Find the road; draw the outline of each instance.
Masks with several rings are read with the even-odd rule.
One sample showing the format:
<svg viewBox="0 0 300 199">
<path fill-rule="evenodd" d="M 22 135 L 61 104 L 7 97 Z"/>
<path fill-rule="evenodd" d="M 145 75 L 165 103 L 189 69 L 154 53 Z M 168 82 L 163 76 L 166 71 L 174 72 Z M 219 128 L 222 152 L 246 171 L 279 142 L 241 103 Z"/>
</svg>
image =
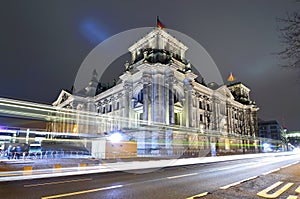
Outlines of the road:
<svg viewBox="0 0 300 199">
<path fill-rule="evenodd" d="M 140 174 L 129 172 L 115 172 L 96 174 L 92 174 L 42 179 L 5 182 L 0 182 L 0 198 L 7 199 L 48 199 L 52 198 L 75 199 L 118 199 L 122 198 L 139 199 L 156 199 L 163 198 L 182 199 L 205 192 L 211 192 L 236 182 L 256 176 L 265 174 L 273 170 L 295 162 L 300 160 L 300 155 L 275 155 L 271 157 L 267 157 L 228 161 L 204 164 L 166 168 L 161 169 L 150 172 L 140 172 Z"/>
</svg>

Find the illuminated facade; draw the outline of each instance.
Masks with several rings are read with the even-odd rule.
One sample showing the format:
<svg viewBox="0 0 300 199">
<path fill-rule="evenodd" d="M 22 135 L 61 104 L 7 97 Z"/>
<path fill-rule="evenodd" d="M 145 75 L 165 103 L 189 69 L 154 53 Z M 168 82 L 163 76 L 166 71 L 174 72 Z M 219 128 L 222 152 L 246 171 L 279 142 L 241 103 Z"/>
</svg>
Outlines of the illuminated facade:
<svg viewBox="0 0 300 199">
<path fill-rule="evenodd" d="M 255 145 L 254 139 L 242 139 L 246 137 L 256 138 L 257 132 L 257 115 L 258 108 L 249 96 L 250 89 L 241 83 L 220 86 L 213 83 L 206 84 L 203 80 L 197 80 L 197 75 L 193 73 L 191 65 L 185 58 L 186 46 L 161 28 L 156 28 L 130 47 L 131 61 L 126 63 L 124 73 L 117 84 L 106 90 L 99 83 L 99 78 L 95 70 L 89 84 L 84 91 L 72 94 L 63 90 L 57 99 L 53 104 L 54 106 L 89 111 L 100 117 L 89 118 L 89 124 L 85 125 L 80 122 L 84 117 L 79 115 L 73 123 L 56 122 L 52 127 L 51 131 L 78 132 L 101 134 L 120 129 L 134 129 L 139 121 L 143 119 L 147 124 L 158 123 L 170 126 L 180 126 L 191 129 L 196 129 L 199 133 L 180 132 L 175 130 L 163 132 L 148 132 L 138 131 L 137 145 L 139 154 L 152 153 L 158 153 L 161 148 L 158 144 L 159 140 L 164 140 L 164 149 L 176 150 L 173 144 L 177 140 L 186 140 L 188 149 L 197 149 L 210 148 L 213 143 L 219 151 L 224 151 L 248 149 Z M 129 118 L 132 122 L 125 122 L 116 118 Z M 112 116 L 112 121 L 100 116 Z M 150 137 L 150 144 L 144 141 Z M 205 133 L 209 133 L 213 136 L 209 137 Z M 221 135 L 217 138 L 213 135 Z"/>
</svg>

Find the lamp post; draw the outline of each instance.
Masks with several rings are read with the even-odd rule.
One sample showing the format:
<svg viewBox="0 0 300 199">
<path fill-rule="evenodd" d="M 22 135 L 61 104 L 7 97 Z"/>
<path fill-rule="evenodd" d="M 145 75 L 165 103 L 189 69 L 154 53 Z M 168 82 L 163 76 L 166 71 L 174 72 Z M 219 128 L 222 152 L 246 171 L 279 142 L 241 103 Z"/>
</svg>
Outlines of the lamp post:
<svg viewBox="0 0 300 199">
<path fill-rule="evenodd" d="M 207 135 L 208 141 L 208 147 L 210 150 L 212 156 L 215 156 L 215 147 L 212 146 L 211 141 L 210 132 L 211 134 L 210 129 L 210 121 L 211 123 L 210 118 L 210 112 L 206 111 L 205 111 L 204 115 L 206 118 L 206 123 L 207 131 L 208 131 L 206 135 Z"/>
<path fill-rule="evenodd" d="M 288 148 L 288 143 L 287 130 L 286 128 L 283 129 L 284 135 L 283 133 L 284 141 L 284 142 L 286 146 L 286 151 L 290 150 Z"/>
</svg>

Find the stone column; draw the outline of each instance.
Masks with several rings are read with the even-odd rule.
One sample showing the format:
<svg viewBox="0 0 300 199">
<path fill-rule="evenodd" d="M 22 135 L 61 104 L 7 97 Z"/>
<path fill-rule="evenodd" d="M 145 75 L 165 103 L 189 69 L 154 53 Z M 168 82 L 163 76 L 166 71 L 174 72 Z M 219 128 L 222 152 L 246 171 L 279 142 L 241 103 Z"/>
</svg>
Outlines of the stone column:
<svg viewBox="0 0 300 199">
<path fill-rule="evenodd" d="M 151 86 L 151 121 L 158 122 L 159 120 L 158 109 L 161 107 L 158 107 L 159 102 L 159 98 L 158 79 L 157 74 L 152 76 L 153 78 L 153 82 Z"/>
<path fill-rule="evenodd" d="M 185 121 L 184 125 L 187 127 L 192 127 L 192 87 L 191 83 L 189 79 L 185 79 L 184 82 L 185 99 L 184 108 L 184 115 Z"/>
<path fill-rule="evenodd" d="M 149 94 L 150 90 L 151 82 L 150 75 L 146 74 L 144 74 L 143 81 L 143 120 L 148 121 L 149 113 L 149 96 L 152 96 Z"/>
<path fill-rule="evenodd" d="M 173 87 L 174 81 L 174 76 L 173 74 L 169 76 L 168 81 L 168 101 L 169 117 L 169 123 L 171 124 L 175 124 L 175 120 L 174 115 L 175 115 L 174 110 L 174 85 Z"/>
<path fill-rule="evenodd" d="M 165 88 L 164 75 L 160 74 L 158 76 L 158 88 L 159 96 L 158 107 L 161 107 L 158 110 L 158 114 L 160 115 L 159 122 L 164 123 L 166 122 L 166 101 Z"/>
<path fill-rule="evenodd" d="M 123 99 L 124 111 L 124 115 L 122 116 L 128 119 L 130 119 L 131 104 L 132 92 L 132 84 L 128 83 L 130 82 L 125 82 L 124 89 L 125 91 Z M 125 127 L 130 127 L 130 122 L 125 122 Z"/>
<path fill-rule="evenodd" d="M 170 98 L 169 85 L 169 81 L 167 76 L 165 79 L 164 93 L 165 95 L 164 105 L 165 107 L 165 122 L 168 126 L 170 123 L 170 103 L 169 105 Z"/>
<path fill-rule="evenodd" d="M 95 118 L 89 117 L 87 117 L 86 132 L 87 133 L 95 133 L 96 131 L 96 127 L 95 129 L 96 123 Z M 92 98 L 90 98 L 87 103 L 87 111 L 91 113 L 96 113 L 96 107 L 95 100 Z"/>
</svg>

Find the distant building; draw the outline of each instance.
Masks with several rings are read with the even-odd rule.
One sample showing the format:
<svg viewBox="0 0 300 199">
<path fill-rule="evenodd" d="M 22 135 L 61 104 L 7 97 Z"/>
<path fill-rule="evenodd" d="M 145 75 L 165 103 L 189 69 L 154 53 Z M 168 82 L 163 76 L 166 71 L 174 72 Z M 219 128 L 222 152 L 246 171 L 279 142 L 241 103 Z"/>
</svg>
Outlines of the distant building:
<svg viewBox="0 0 300 199">
<path fill-rule="evenodd" d="M 274 120 L 267 121 L 259 120 L 258 124 L 259 130 L 258 136 L 261 138 L 263 138 L 262 141 L 262 143 L 272 144 L 272 150 L 277 149 L 282 147 L 282 143 L 283 139 L 282 134 L 283 130 L 282 127 L 278 121 Z"/>
<path fill-rule="evenodd" d="M 266 138 L 274 140 L 279 140 L 283 139 L 281 137 L 282 128 L 280 124 L 275 120 L 265 121 L 261 120 L 258 122 L 259 130 L 258 136 L 262 138 Z"/>
<path fill-rule="evenodd" d="M 115 120 L 107 122 L 100 117 L 86 125 L 80 121 L 86 118 L 78 116 L 71 123 L 64 120 L 56 122 L 49 126 L 51 131 L 76 132 L 92 133 L 101 135 L 116 130 L 129 129 L 133 135 L 136 121 L 142 120 L 150 124 L 154 122 L 170 126 L 179 126 L 192 129 L 198 129 L 200 133 L 183 133 L 175 130 L 166 132 L 146 132 L 137 131 L 138 136 L 137 140 L 138 154 L 156 154 L 161 152 L 160 140 L 164 140 L 164 148 L 171 152 L 176 150 L 175 141 L 187 142 L 189 149 L 199 150 L 213 146 L 218 150 L 222 151 L 255 149 L 255 139 L 258 133 L 257 116 L 258 107 L 250 98 L 250 89 L 240 82 L 227 85 L 218 85 L 213 82 L 206 84 L 204 80 L 197 80 L 197 76 L 192 70 L 191 65 L 185 58 L 186 46 L 161 28 L 156 28 L 131 46 L 129 50 L 132 56 L 131 62 L 125 63 L 124 74 L 120 76 L 120 80 L 112 87 L 99 83 L 99 76 L 95 70 L 88 86 L 83 90 L 73 93 L 63 90 L 52 106 L 78 110 L 84 110 L 94 113 L 98 116 L 112 116 Z M 117 119 L 118 117 L 129 118 L 133 122 L 125 123 Z M 203 136 L 204 131 L 213 134 L 211 137 Z M 151 138 L 149 144 L 149 135 Z"/>
<path fill-rule="evenodd" d="M 299 148 L 300 150 L 300 131 L 290 131 L 292 132 L 287 132 L 288 140 L 289 143 L 294 146 Z"/>
</svg>

